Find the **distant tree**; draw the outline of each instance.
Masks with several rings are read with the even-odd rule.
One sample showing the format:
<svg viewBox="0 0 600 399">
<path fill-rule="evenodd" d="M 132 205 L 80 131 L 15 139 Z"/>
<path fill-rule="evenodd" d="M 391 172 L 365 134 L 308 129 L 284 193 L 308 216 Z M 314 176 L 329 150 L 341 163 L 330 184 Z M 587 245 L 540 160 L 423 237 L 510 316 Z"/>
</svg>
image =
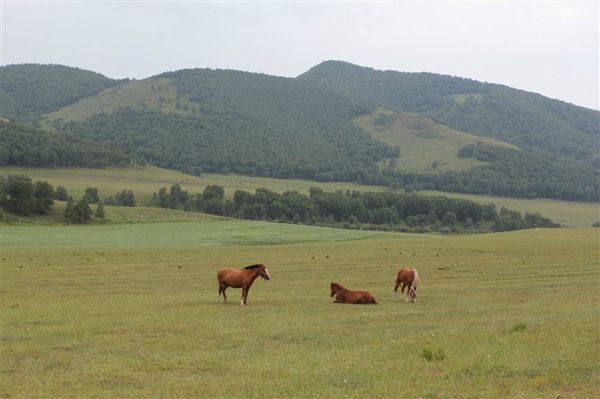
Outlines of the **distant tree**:
<svg viewBox="0 0 600 399">
<path fill-rule="evenodd" d="M 131 207 L 135 206 L 135 199 L 132 190 L 124 190 L 121 192 L 116 194 L 115 197 L 116 201 L 118 205 L 123 206 Z"/>
<path fill-rule="evenodd" d="M 104 206 L 102 203 L 99 203 L 95 211 L 95 217 L 99 219 L 103 220 L 105 219 L 105 215 Z"/>
<path fill-rule="evenodd" d="M 6 181 L 4 183 L 5 202 L 4 206 L 9 210 L 23 216 L 27 216 L 31 214 L 33 206 L 33 196 L 34 188 L 31 180 L 29 177 L 21 175 L 12 175 L 7 177 Z"/>
<path fill-rule="evenodd" d="M 455 213 L 451 211 L 446 211 L 443 216 L 442 219 L 443 224 L 449 226 L 455 225 L 457 222 L 457 217 Z"/>
<path fill-rule="evenodd" d="M 67 191 L 64 187 L 60 186 L 58 186 L 55 191 L 54 194 L 54 199 L 56 200 L 63 201 L 67 201 L 68 199 L 68 195 Z"/>
<path fill-rule="evenodd" d="M 74 201 L 72 197 L 69 197 L 68 201 L 65 207 L 64 213 L 65 219 L 66 219 L 68 223 L 73 223 L 73 221 L 75 217 L 75 205 Z"/>
<path fill-rule="evenodd" d="M 223 199 L 224 197 L 224 190 L 222 186 L 214 185 L 209 185 L 207 186 L 206 186 L 203 192 L 202 196 L 204 200 L 215 199 Z"/>
<path fill-rule="evenodd" d="M 50 209 L 53 204 L 53 187 L 48 183 L 44 181 L 37 181 L 34 186 L 33 197 L 32 211 L 36 213 L 42 214 L 46 214 Z"/>
<path fill-rule="evenodd" d="M 85 190 L 83 198 L 85 198 L 89 204 L 94 204 L 99 202 L 100 200 L 98 196 L 98 189 L 94 187 L 89 187 L 85 189 Z"/>
<path fill-rule="evenodd" d="M 169 208 L 171 202 L 170 199 L 169 195 L 167 193 L 167 188 L 163 187 L 159 189 L 158 196 L 158 205 L 163 208 Z"/>
<path fill-rule="evenodd" d="M 72 223 L 82 224 L 86 224 L 90 221 L 92 216 L 92 212 L 86 199 L 84 198 L 75 204 L 73 211 Z"/>
</svg>

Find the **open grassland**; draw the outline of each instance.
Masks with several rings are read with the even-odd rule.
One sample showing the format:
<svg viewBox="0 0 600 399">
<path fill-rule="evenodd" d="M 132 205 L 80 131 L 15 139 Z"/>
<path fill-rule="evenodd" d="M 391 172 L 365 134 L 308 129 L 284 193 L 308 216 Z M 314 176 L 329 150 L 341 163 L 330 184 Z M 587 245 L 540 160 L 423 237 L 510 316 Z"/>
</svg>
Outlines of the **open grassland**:
<svg viewBox="0 0 600 399">
<path fill-rule="evenodd" d="M 453 129 L 438 123 L 424 116 L 410 113 L 395 112 L 379 107 L 375 112 L 355 119 L 355 124 L 367 130 L 373 138 L 393 146 L 400 146 L 401 152 L 397 160 L 396 170 L 411 172 L 433 172 L 466 170 L 486 163 L 472 158 L 461 158 L 457 156 L 457 151 L 465 145 L 480 142 L 506 147 L 517 148 L 504 142 L 495 139 L 476 136 Z M 378 125 L 376 121 L 381 115 L 385 115 L 389 118 L 385 124 Z M 434 160 L 440 164 L 435 168 L 431 167 Z"/>
<path fill-rule="evenodd" d="M 205 174 L 199 177 L 184 174 L 180 172 L 151 166 L 141 168 L 110 168 L 106 169 L 62 168 L 50 169 L 38 168 L 4 167 L 0 168 L 0 175 L 19 174 L 29 175 L 33 180 L 46 180 L 55 187 L 63 185 L 74 198 L 80 198 L 87 187 L 98 187 L 100 197 L 104 198 L 126 189 L 130 189 L 134 192 L 137 205 L 145 205 L 160 187 L 168 187 L 179 182 L 184 190 L 188 190 L 192 193 L 200 193 L 206 185 L 213 184 L 224 186 L 226 195 L 230 198 L 237 189 L 253 192 L 257 188 L 264 187 L 279 192 L 294 190 L 307 194 L 310 187 L 318 187 L 327 191 L 342 190 L 371 191 L 385 191 L 386 187 L 376 186 L 368 186 L 350 183 L 327 183 L 296 179 L 283 179 L 265 178 L 234 175 Z M 587 203 L 545 199 L 530 199 L 451 193 L 424 190 L 424 194 L 440 195 L 468 199 L 481 204 L 495 203 L 499 209 L 502 206 L 522 212 L 539 212 L 566 227 L 589 227 L 596 221 L 600 221 L 600 206 L 596 203 Z M 141 216 L 152 213 L 159 221 L 173 217 L 173 213 L 164 213 L 158 210 L 137 211 L 131 210 L 117 210 L 112 207 L 106 207 L 107 217 L 114 221 L 136 220 L 136 216 L 130 218 L 126 213 L 133 212 L 142 213 L 137 219 L 142 220 Z M 48 217 L 21 218 L 25 221 L 38 220 L 44 223 L 51 222 L 61 223 L 62 219 L 61 210 Z M 176 214 L 175 219 L 188 219 L 196 216 Z M 57 203 L 57 209 L 62 209 L 61 204 Z"/>
<path fill-rule="evenodd" d="M 0 290 L 1 294 L 0 397 L 306 397 L 545 398 L 596 397 L 600 386 L 599 289 L 598 229 L 555 229 L 456 237 L 380 234 L 262 223 L 209 221 L 202 223 L 164 223 L 104 226 L 2 227 Z M 240 291 L 229 289 L 231 305 L 217 304 L 216 269 L 222 265 L 239 266 L 257 262 L 268 264 L 273 280 L 257 280 L 250 293 L 247 307 L 238 306 Z M 416 267 L 420 273 L 419 301 L 415 304 L 390 301 L 394 275 L 399 266 Z M 349 287 L 370 290 L 380 302 L 377 306 L 332 305 L 328 285 L 335 280 Z"/>
</svg>

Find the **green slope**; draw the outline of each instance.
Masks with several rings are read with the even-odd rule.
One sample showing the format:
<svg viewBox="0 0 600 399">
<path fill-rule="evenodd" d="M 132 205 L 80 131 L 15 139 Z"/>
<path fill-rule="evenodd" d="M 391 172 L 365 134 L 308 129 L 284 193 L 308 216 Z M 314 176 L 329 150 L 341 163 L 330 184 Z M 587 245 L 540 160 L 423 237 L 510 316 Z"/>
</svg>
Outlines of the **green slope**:
<svg viewBox="0 0 600 399">
<path fill-rule="evenodd" d="M 483 166 L 486 162 L 471 158 L 462 158 L 457 156 L 458 149 L 466 145 L 481 142 L 501 147 L 516 148 L 509 144 L 495 139 L 477 136 L 459 131 L 438 123 L 423 115 L 405 112 L 396 112 L 378 106 L 376 111 L 371 114 L 357 117 L 355 123 L 369 132 L 373 138 L 393 146 L 400 146 L 401 152 L 395 162 L 383 161 L 382 166 L 390 166 L 399 171 L 426 173 L 437 173 L 445 171 L 458 171 L 467 170 L 475 166 Z"/>
<path fill-rule="evenodd" d="M 310 83 L 292 79 L 233 71 L 197 69 L 167 73 L 141 82 L 130 82 L 108 89 L 93 97 L 82 100 L 48 116 L 47 123 L 66 133 L 114 145 L 159 166 L 177 169 L 196 174 L 203 172 L 234 172 L 252 175 L 280 177 L 299 177 L 323 180 L 364 180 L 370 175 L 377 179 L 377 162 L 396 153 L 390 147 L 374 140 L 365 132 L 352 124 L 352 117 L 371 111 L 369 106 Z"/>
<path fill-rule="evenodd" d="M 300 79 L 321 83 L 335 90 L 361 100 L 365 100 L 403 111 L 423 113 L 455 129 L 481 136 L 492 137 L 526 148 L 549 151 L 555 154 L 583 161 L 591 161 L 598 156 L 598 142 L 600 138 L 600 112 L 554 100 L 535 94 L 495 84 L 490 84 L 456 77 L 426 73 L 408 73 L 392 71 L 380 71 L 339 61 L 328 61 L 316 66 L 301 76 Z"/>
<path fill-rule="evenodd" d="M 2 94 L 0 101 L 1 116 L 27 121 L 32 121 L 37 117 L 95 94 L 119 82 L 94 72 L 60 65 L 22 64 L 0 67 L 0 90 Z"/>
<path fill-rule="evenodd" d="M 62 108 L 49 114 L 41 121 L 42 125 L 49 127 L 54 126 L 59 126 L 63 123 L 72 121 L 77 122 L 82 121 L 99 113 L 111 113 L 125 107 L 131 107 L 143 110 L 151 110 L 191 115 L 195 111 L 194 106 L 188 99 L 179 97 L 171 79 L 158 77 L 135 81 L 131 81 L 114 86 Z"/>
</svg>

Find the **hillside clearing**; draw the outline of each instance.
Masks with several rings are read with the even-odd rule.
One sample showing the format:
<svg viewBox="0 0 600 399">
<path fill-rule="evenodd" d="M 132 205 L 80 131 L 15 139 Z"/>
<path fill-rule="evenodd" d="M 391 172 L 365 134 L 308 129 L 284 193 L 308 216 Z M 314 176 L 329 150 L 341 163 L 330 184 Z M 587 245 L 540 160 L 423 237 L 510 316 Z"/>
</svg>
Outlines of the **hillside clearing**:
<svg viewBox="0 0 600 399">
<path fill-rule="evenodd" d="M 396 170 L 410 172 L 429 173 L 467 170 L 475 166 L 485 165 L 487 163 L 471 158 L 461 158 L 457 156 L 458 150 L 465 145 L 480 142 L 505 147 L 518 148 L 510 144 L 490 138 L 477 136 L 459 131 L 438 123 L 423 115 L 405 112 L 395 112 L 379 107 L 371 114 L 355 118 L 355 124 L 367 130 L 373 138 L 390 145 L 401 147 L 401 152 L 397 160 Z M 378 125 L 377 120 L 383 116 L 385 123 Z M 432 167 L 434 161 L 438 161 L 438 166 Z"/>
</svg>

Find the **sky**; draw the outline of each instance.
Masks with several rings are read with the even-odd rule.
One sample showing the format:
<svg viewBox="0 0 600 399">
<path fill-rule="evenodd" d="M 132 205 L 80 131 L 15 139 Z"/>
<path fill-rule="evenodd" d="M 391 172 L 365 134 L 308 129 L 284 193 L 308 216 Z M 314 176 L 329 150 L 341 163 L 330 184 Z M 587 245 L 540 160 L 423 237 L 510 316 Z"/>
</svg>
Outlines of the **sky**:
<svg viewBox="0 0 600 399">
<path fill-rule="evenodd" d="M 599 2 L 327 2 L 155 2 L 128 1 L 92 2 L 37 2 L 1 0 L 1 65 L 20 63 L 55 63 L 92 70 L 113 78 L 143 78 L 167 71 L 185 68 L 208 68 L 231 69 L 294 77 L 325 60 L 342 60 L 376 69 L 412 72 L 432 72 L 503 84 L 590 108 L 600 109 Z"/>
</svg>

